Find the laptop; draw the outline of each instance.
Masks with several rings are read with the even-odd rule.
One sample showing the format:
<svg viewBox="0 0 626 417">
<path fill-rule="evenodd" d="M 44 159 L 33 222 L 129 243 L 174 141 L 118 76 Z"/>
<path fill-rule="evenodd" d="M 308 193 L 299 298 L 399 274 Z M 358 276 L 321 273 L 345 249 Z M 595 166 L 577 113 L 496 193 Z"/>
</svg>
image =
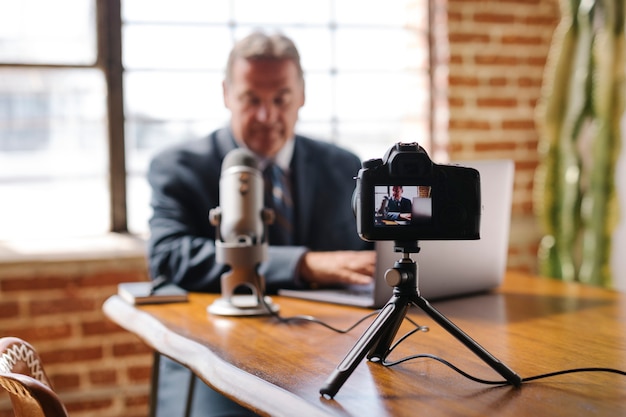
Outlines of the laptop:
<svg viewBox="0 0 626 417">
<path fill-rule="evenodd" d="M 418 268 L 418 287 L 421 295 L 429 300 L 433 300 L 477 293 L 488 291 L 500 285 L 504 277 L 507 261 L 514 173 L 514 163 L 510 160 L 484 160 L 458 163 L 459 165 L 477 169 L 480 173 L 481 187 L 481 202 L 482 208 L 479 240 L 431 241 L 419 241 L 420 253 L 411 255 Z M 382 307 L 391 297 L 393 290 L 385 281 L 384 276 L 386 270 L 393 267 L 395 261 L 401 258 L 403 254 L 394 252 L 394 241 L 378 241 L 374 243 L 377 256 L 375 276 L 371 286 L 351 286 L 343 288 L 295 290 L 279 290 L 280 295 L 310 300 L 372 308 Z"/>
</svg>

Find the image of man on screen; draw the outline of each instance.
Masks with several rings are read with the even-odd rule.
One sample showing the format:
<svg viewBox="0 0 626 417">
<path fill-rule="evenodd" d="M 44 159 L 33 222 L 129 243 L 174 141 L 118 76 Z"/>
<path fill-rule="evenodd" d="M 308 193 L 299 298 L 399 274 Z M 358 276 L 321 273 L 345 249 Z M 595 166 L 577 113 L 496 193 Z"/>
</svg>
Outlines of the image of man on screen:
<svg viewBox="0 0 626 417">
<path fill-rule="evenodd" d="M 403 192 L 403 186 L 399 185 L 394 185 L 392 188 L 392 195 L 387 202 L 387 213 L 385 218 L 389 220 L 411 221 L 412 204 L 411 200 L 402 196 Z"/>
</svg>

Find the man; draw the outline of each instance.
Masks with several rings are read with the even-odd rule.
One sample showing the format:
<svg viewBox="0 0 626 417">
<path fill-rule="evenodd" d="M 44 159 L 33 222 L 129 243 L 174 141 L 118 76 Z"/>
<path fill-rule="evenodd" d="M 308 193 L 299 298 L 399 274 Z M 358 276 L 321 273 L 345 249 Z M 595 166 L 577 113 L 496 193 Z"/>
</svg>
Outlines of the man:
<svg viewBox="0 0 626 417">
<path fill-rule="evenodd" d="M 157 155 L 150 165 L 148 177 L 153 193 L 151 203 L 154 213 L 150 221 L 149 262 L 151 277 L 164 275 L 187 290 L 220 292 L 220 275 L 228 268 L 215 262 L 215 228 L 208 222 L 208 211 L 219 205 L 219 182 L 222 160 L 229 151 L 237 147 L 246 147 L 258 157 L 261 167 L 273 163 L 282 169 L 290 182 L 294 213 L 293 232 L 287 245 L 277 246 L 270 241 L 267 261 L 262 264 L 260 272 L 265 278 L 267 291 L 271 293 L 280 288 L 315 286 L 331 284 L 368 284 L 374 271 L 375 254 L 357 235 L 351 199 L 360 162 L 356 156 L 333 145 L 297 135 L 294 131 L 299 111 L 305 101 L 303 74 L 298 51 L 292 41 L 284 36 L 255 32 L 237 43 L 229 56 L 223 88 L 224 104 L 232 112 L 229 127 L 214 132 L 202 140 L 176 146 Z M 183 368 L 165 359 L 161 371 L 158 408 L 160 416 L 181 415 L 187 373 Z M 237 408 L 203 384 L 197 384 L 192 416 L 245 415 L 244 410 Z M 270 237 L 277 225 L 271 224 Z"/>
<path fill-rule="evenodd" d="M 403 192 L 403 187 L 395 184 L 392 188 L 392 198 L 388 200 L 387 205 L 387 214 L 386 218 L 393 220 L 411 220 L 412 204 L 410 200 L 402 196 Z"/>
</svg>

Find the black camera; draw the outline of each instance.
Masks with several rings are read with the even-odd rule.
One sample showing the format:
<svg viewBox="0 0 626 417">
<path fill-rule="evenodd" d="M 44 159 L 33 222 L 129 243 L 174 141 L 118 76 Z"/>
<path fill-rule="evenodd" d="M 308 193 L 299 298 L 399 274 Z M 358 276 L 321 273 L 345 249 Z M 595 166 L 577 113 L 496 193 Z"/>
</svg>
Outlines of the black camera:
<svg viewBox="0 0 626 417">
<path fill-rule="evenodd" d="M 361 238 L 368 241 L 383 240 L 408 241 L 429 240 L 471 240 L 480 238 L 481 197 L 479 172 L 475 169 L 454 165 L 442 165 L 433 163 L 424 149 L 416 143 L 397 143 L 386 152 L 384 159 L 373 159 L 364 161 L 356 179 L 357 183 L 353 196 L 353 208 L 355 212 L 358 232 Z"/>
</svg>

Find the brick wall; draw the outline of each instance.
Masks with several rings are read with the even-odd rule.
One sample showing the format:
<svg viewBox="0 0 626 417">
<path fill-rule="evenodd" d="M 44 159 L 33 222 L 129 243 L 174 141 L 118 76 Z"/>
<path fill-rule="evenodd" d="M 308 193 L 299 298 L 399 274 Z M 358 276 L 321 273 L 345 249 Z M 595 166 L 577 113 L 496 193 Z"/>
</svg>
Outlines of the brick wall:
<svg viewBox="0 0 626 417">
<path fill-rule="evenodd" d="M 560 16 L 558 0 L 440 0 L 447 4 L 448 47 L 449 53 L 448 94 L 449 116 L 447 141 L 451 159 L 459 160 L 501 158 L 514 159 L 516 168 L 513 214 L 509 255 L 509 268 L 537 272 L 536 253 L 541 232 L 533 214 L 532 201 L 533 174 L 538 163 L 538 136 L 535 125 L 535 107 L 540 95 L 544 68 L 552 37 Z"/>
<path fill-rule="evenodd" d="M 559 13 L 557 0 L 492 0 L 488 1 L 433 0 L 439 26 L 447 24 L 447 32 L 438 27 L 434 40 L 438 49 L 436 78 L 440 89 L 434 101 L 440 115 L 447 116 L 436 121 L 438 127 L 445 118 L 445 128 L 435 127 L 440 141 L 450 152 L 453 159 L 512 158 L 517 163 L 509 267 L 534 271 L 539 230 L 532 213 L 531 189 L 533 173 L 538 161 L 536 149 L 538 139 L 534 121 L 534 108 L 539 97 L 544 64 Z M 146 416 L 151 357 L 149 349 L 137 338 L 109 322 L 100 310 L 104 300 L 116 291 L 117 282 L 147 279 L 144 259 L 140 256 L 97 260 L 13 263 L 0 266 L 0 335 L 13 335 L 27 339 L 39 350 L 49 375 L 72 417 Z M 11 416 L 8 396 L 0 393 L 0 417 Z"/>
<path fill-rule="evenodd" d="M 140 256 L 105 260 L 91 260 L 18 263 L 0 265 L 0 336 L 16 336 L 28 340 L 39 352 L 48 375 L 72 417 L 132 417 L 147 416 L 149 386 L 152 358 L 151 350 L 136 337 L 124 331 L 105 317 L 102 311 L 102 303 L 115 292 L 118 282 L 146 280 L 145 260 Z M 0 417 L 13 417 L 8 394 L 0 391 Z"/>
</svg>

